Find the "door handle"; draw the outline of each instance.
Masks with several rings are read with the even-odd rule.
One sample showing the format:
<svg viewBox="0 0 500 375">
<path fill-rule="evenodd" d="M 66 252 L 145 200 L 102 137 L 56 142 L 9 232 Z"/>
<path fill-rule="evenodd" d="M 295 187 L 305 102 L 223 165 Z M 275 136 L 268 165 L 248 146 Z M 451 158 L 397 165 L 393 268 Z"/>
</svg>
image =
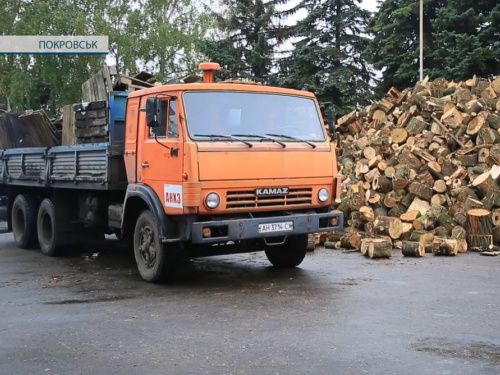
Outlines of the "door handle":
<svg viewBox="0 0 500 375">
<path fill-rule="evenodd" d="M 140 165 L 144 168 L 150 167 L 149 166 L 149 164 L 147 163 L 143 163 Z"/>
</svg>

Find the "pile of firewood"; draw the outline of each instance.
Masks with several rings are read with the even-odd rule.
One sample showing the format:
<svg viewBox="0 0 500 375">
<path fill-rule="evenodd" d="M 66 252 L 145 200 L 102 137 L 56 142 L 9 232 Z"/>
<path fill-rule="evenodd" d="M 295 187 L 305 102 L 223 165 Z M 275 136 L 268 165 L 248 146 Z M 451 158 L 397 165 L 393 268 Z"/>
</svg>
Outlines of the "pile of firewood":
<svg viewBox="0 0 500 375">
<path fill-rule="evenodd" d="M 475 77 L 465 82 L 456 83 L 440 79 L 430 82 L 427 78 L 412 88 L 402 91 L 392 88 L 384 99 L 358 112 L 354 111 L 339 119 L 337 124 L 339 156 L 338 160 L 343 192 L 342 201 L 333 208 L 344 212 L 346 227 L 343 232 L 317 238 L 317 243 L 327 242 L 327 246 L 354 248 L 377 258 L 377 249 L 385 257 L 388 244 L 401 248 L 404 255 L 422 256 L 427 252 L 452 255 L 469 250 L 496 255 L 500 241 L 500 189 L 498 181 L 500 173 L 500 77 L 490 80 Z"/>
</svg>

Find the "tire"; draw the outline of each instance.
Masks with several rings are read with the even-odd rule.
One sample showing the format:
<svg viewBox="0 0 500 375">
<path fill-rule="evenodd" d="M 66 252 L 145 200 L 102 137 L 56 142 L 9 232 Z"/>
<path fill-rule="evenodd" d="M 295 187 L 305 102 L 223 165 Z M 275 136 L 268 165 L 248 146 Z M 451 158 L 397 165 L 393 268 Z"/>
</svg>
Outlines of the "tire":
<svg viewBox="0 0 500 375">
<path fill-rule="evenodd" d="M 60 244 L 60 232 L 59 223 L 57 223 L 55 209 L 54 205 L 51 199 L 47 198 L 41 202 L 38 212 L 37 223 L 38 241 L 42 254 L 53 257 L 61 254 Z"/>
<path fill-rule="evenodd" d="M 174 280 L 179 260 L 179 248 L 177 244 L 169 244 L 168 248 L 160 242 L 156 222 L 154 217 L 150 210 L 146 210 L 141 213 L 136 223 L 133 241 L 135 258 L 138 270 L 142 278 L 147 282 L 156 283 Z"/>
<path fill-rule="evenodd" d="M 301 235 L 289 236 L 283 245 L 266 246 L 265 253 L 268 259 L 273 266 L 277 268 L 292 268 L 301 264 L 306 255 L 308 242 L 308 235 Z"/>
<path fill-rule="evenodd" d="M 33 199 L 27 196 L 21 194 L 17 195 L 13 203 L 11 216 L 12 226 L 12 230 L 17 247 L 24 249 L 31 249 L 36 247 L 37 243 L 37 228 L 36 224 L 37 218 L 37 202 Z"/>
</svg>

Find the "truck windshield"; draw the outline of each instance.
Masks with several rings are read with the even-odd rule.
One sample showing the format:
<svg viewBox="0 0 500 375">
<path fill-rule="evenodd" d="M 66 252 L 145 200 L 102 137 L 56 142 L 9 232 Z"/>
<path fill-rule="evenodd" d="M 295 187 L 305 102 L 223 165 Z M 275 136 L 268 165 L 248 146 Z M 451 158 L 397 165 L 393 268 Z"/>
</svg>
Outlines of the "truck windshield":
<svg viewBox="0 0 500 375">
<path fill-rule="evenodd" d="M 259 141 L 268 140 L 270 133 L 286 142 L 317 141 L 324 141 L 325 137 L 317 108 L 314 99 L 289 95 L 265 93 L 232 92 L 214 91 L 203 91 L 199 92 L 184 92 L 183 100 L 188 131 L 191 138 L 195 140 L 206 140 L 211 138 L 196 135 L 209 134 L 218 134 Z"/>
</svg>

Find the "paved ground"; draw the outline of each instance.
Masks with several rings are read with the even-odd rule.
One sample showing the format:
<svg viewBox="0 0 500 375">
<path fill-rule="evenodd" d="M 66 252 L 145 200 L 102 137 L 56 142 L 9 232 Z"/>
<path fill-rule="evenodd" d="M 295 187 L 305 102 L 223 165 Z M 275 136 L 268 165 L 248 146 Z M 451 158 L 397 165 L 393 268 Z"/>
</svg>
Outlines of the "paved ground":
<svg viewBox="0 0 500 375">
<path fill-rule="evenodd" d="M 422 259 L 406 259 L 396 252 L 390 260 L 374 261 L 363 258 L 359 253 L 344 254 L 339 251 L 319 249 L 309 254 L 299 269 L 282 271 L 272 270 L 262 254 L 215 257 L 196 261 L 186 268 L 186 279 L 174 285 L 153 285 L 143 282 L 136 273 L 132 256 L 122 254 L 112 245 L 96 248 L 97 256 L 71 256 L 60 259 L 45 258 L 39 252 L 14 249 L 11 234 L 0 234 L 0 374 L 306 374 L 500 374 L 500 257 L 482 257 L 475 253 L 461 254 L 454 258 L 426 256 Z"/>
</svg>

